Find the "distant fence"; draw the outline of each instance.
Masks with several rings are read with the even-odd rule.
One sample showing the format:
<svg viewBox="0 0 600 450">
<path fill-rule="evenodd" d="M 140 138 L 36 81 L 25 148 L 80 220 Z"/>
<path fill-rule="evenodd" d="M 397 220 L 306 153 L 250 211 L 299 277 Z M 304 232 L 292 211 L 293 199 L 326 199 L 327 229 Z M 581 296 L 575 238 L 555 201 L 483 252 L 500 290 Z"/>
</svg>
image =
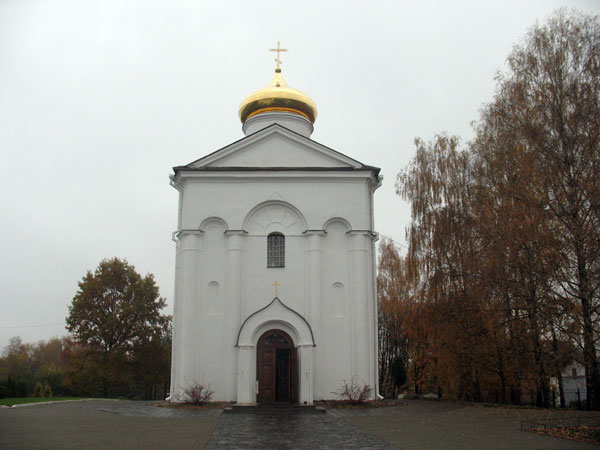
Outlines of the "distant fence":
<svg viewBox="0 0 600 450">
<path fill-rule="evenodd" d="M 587 392 L 585 388 L 581 389 L 577 388 L 575 389 L 564 389 L 564 393 L 565 401 L 566 406 L 577 407 L 577 409 L 583 409 L 587 407 L 586 396 Z"/>
<path fill-rule="evenodd" d="M 530 389 L 523 389 L 514 388 L 506 390 L 504 397 L 506 403 L 515 405 L 532 406 L 536 406 L 538 403 L 537 391 Z M 484 392 L 483 401 L 490 403 L 502 403 L 502 389 L 493 389 L 488 391 L 487 392 L 487 396 Z M 549 398 L 550 402 L 552 402 L 553 398 Z M 552 395 L 551 391 L 550 395 Z"/>
<path fill-rule="evenodd" d="M 515 405 L 532 406 L 543 406 L 538 398 L 536 389 L 508 389 L 504 397 L 507 403 Z M 582 410 L 587 409 L 586 396 L 586 389 L 564 389 L 565 406 Z M 483 400 L 489 403 L 502 403 L 501 390 L 490 390 L 483 396 Z M 551 407 L 560 407 L 560 397 L 558 391 L 550 389 L 548 402 Z"/>
</svg>

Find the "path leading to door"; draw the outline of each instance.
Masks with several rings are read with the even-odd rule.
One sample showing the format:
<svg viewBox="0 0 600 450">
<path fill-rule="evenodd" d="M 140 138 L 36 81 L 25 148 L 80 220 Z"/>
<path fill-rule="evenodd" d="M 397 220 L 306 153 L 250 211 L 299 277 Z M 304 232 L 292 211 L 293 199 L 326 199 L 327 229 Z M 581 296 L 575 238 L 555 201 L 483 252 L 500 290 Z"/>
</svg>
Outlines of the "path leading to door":
<svg viewBox="0 0 600 450">
<path fill-rule="evenodd" d="M 345 422 L 327 414 L 312 414 L 277 411 L 271 414 L 259 413 L 223 414 L 206 448 L 211 449 L 313 449 L 394 449 L 397 448 L 375 437 L 365 433 Z"/>
</svg>

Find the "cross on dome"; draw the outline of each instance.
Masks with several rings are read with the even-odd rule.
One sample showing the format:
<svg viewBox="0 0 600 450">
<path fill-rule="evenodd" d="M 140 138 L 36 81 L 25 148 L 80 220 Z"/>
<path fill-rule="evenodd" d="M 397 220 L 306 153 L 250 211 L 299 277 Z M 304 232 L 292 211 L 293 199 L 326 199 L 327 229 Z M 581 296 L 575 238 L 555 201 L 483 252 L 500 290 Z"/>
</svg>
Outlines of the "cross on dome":
<svg viewBox="0 0 600 450">
<path fill-rule="evenodd" d="M 277 52 L 277 57 L 274 59 L 277 64 L 275 71 L 278 73 L 281 72 L 280 64 L 281 64 L 280 56 L 280 52 L 286 52 L 289 50 L 287 49 L 281 49 L 280 46 L 280 41 L 278 41 L 277 44 L 277 48 L 271 49 L 268 50 L 272 52 Z"/>
<path fill-rule="evenodd" d="M 275 297 L 278 298 L 278 288 L 280 285 L 281 284 L 276 281 L 274 281 L 276 282 L 272 284 L 275 288 Z"/>
<path fill-rule="evenodd" d="M 312 124 L 314 123 L 317 115 L 317 111 L 316 106 L 310 97 L 304 93 L 287 85 L 281 74 L 281 64 L 280 53 L 289 51 L 290 50 L 281 48 L 280 41 L 277 41 L 277 47 L 268 49 L 271 52 L 277 52 L 275 75 L 267 87 L 258 90 L 252 93 L 245 98 L 240 105 L 238 113 L 240 119 L 243 124 L 249 119 L 257 115 L 264 113 L 280 112 L 299 115 L 305 118 Z M 309 137 L 312 132 L 312 125 L 309 125 L 310 130 L 307 129 L 306 136 Z"/>
</svg>

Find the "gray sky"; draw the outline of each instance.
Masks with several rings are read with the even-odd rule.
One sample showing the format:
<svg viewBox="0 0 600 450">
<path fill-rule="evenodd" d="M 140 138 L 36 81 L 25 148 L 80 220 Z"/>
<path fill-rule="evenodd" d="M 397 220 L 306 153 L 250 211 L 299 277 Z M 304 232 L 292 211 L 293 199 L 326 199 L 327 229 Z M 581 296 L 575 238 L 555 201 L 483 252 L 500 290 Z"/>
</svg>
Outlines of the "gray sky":
<svg viewBox="0 0 600 450">
<path fill-rule="evenodd" d="M 115 256 L 127 259 L 141 274 L 152 272 L 172 312 L 175 246 L 170 233 L 176 229 L 177 193 L 167 182 L 172 166 L 185 164 L 244 136 L 236 112 L 243 97 L 267 84 L 273 76 L 274 55 L 266 50 L 278 41 L 290 52 L 282 54 L 282 72 L 288 84 L 309 94 L 319 110 L 313 139 L 363 162 L 383 168 L 384 184 L 376 193 L 376 230 L 402 243 L 410 209 L 393 193 L 396 174 L 414 156 L 414 137 L 429 139 L 443 130 L 469 140 L 480 106 L 493 98 L 495 72 L 505 68 L 505 57 L 537 19 L 543 22 L 553 10 L 564 5 L 599 14 L 600 2 L 594 1 L 363 1 L 267 1 L 101 0 L 1 0 L 0 5 L 0 207 L 0 348 L 17 334 L 27 343 L 65 334 L 65 317 L 79 280 L 102 259 Z"/>
</svg>

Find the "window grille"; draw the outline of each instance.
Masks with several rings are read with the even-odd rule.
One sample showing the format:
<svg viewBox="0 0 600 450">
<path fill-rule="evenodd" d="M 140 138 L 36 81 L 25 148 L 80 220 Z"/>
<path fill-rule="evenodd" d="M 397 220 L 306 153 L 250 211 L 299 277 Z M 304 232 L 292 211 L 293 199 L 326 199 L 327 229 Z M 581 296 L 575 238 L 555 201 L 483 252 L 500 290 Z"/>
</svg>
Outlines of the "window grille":
<svg viewBox="0 0 600 450">
<path fill-rule="evenodd" d="M 285 337 L 279 334 L 275 333 L 274 333 L 266 339 L 265 338 L 264 344 L 269 346 L 278 345 L 282 345 L 288 346 L 290 345 Z"/>
<path fill-rule="evenodd" d="M 279 233 L 270 233 L 267 238 L 267 255 L 268 263 L 267 267 L 285 267 L 285 238 L 283 234 Z"/>
</svg>

